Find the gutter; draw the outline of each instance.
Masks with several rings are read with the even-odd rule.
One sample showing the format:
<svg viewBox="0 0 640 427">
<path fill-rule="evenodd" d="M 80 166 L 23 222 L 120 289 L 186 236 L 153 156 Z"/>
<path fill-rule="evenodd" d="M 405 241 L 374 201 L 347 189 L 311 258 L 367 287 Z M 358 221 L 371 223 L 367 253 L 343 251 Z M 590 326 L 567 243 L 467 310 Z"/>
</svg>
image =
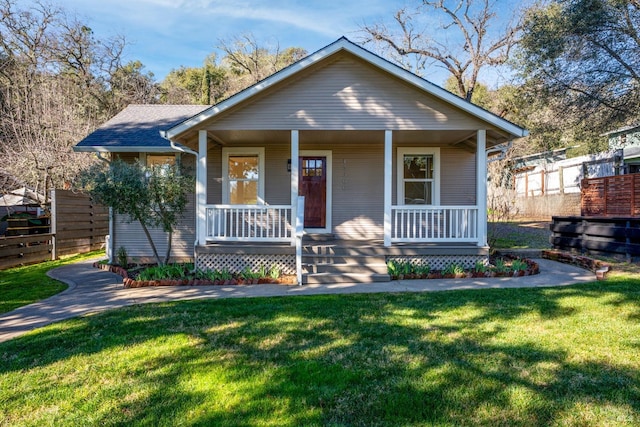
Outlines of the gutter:
<svg viewBox="0 0 640 427">
<path fill-rule="evenodd" d="M 487 157 L 487 164 L 495 161 L 503 160 L 506 156 L 507 151 L 512 147 L 513 141 L 509 141 L 508 143 L 499 145 L 499 146 L 486 150 L 485 154 Z M 488 156 L 494 153 L 500 153 L 499 155 L 489 159 Z"/>
<path fill-rule="evenodd" d="M 182 146 L 177 146 L 175 142 L 167 136 L 167 132 L 162 130 L 158 133 L 160 133 L 161 137 L 169 141 L 171 148 L 179 152 L 195 155 L 196 159 L 196 164 L 198 161 L 199 153 L 186 147 Z M 198 241 L 197 236 L 199 235 L 198 232 L 199 222 L 196 213 L 195 223 L 196 227 L 195 231 L 196 235 L 194 239 L 194 249 L 193 247 L 194 260 L 195 260 L 197 252 Z M 197 264 L 198 263 L 194 262 L 194 273 L 197 269 Z M 195 199 L 196 207 L 196 212 L 198 211 L 197 206 L 197 194 Z"/>
<path fill-rule="evenodd" d="M 167 132 L 165 131 L 160 131 L 160 136 L 165 139 L 169 141 L 171 148 L 176 151 L 194 155 L 194 156 L 198 157 L 199 153 L 195 151 L 183 146 L 179 146 L 171 139 L 167 137 Z"/>
</svg>

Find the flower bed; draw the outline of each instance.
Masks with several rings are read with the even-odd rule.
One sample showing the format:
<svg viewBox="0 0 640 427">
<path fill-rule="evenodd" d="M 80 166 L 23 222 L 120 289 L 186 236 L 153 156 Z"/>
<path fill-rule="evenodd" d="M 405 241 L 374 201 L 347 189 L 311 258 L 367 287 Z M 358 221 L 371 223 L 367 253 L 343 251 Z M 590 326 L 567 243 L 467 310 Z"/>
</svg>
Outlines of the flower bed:
<svg viewBox="0 0 640 427">
<path fill-rule="evenodd" d="M 133 288 L 153 286 L 187 286 L 222 285 L 275 284 L 294 284 L 298 281 L 295 276 L 285 275 L 280 274 L 279 270 L 272 268 L 268 270 L 264 269 L 254 272 L 247 270 L 235 273 L 214 270 L 200 271 L 195 271 L 192 264 L 173 264 L 164 266 L 150 265 L 137 265 L 126 268 L 119 266 L 100 263 L 93 263 L 94 267 L 117 274 L 123 277 L 123 285 L 127 288 Z"/>
<path fill-rule="evenodd" d="M 136 265 L 125 268 L 120 266 L 101 263 L 94 263 L 94 267 L 118 274 L 123 277 L 123 283 L 126 288 L 132 288 L 154 286 L 186 286 L 219 285 L 278 284 L 294 284 L 298 282 L 295 276 L 281 275 L 279 271 L 273 267 L 269 269 L 262 268 L 258 271 L 245 270 L 233 273 L 226 270 L 220 271 L 215 270 L 197 271 L 193 268 L 193 264 L 173 264 L 164 266 L 148 265 Z M 464 269 L 461 265 L 453 264 L 442 270 L 431 270 L 428 265 L 416 265 L 408 262 L 392 261 L 388 262 L 388 272 L 393 280 L 421 279 L 464 278 L 493 277 L 513 277 L 539 274 L 539 267 L 537 263 L 529 259 L 525 259 L 509 256 L 504 256 L 499 258 L 492 258 L 488 266 L 480 262 L 472 269 Z"/>
<path fill-rule="evenodd" d="M 417 265 L 409 262 L 391 261 L 388 264 L 388 272 L 393 280 L 420 279 L 465 278 L 494 277 L 515 277 L 539 274 L 539 267 L 537 263 L 529 259 L 518 258 L 509 255 L 498 258 L 491 258 L 489 265 L 478 262 L 473 269 L 466 269 L 460 265 L 454 263 L 441 270 L 431 270 L 428 265 Z"/>
</svg>

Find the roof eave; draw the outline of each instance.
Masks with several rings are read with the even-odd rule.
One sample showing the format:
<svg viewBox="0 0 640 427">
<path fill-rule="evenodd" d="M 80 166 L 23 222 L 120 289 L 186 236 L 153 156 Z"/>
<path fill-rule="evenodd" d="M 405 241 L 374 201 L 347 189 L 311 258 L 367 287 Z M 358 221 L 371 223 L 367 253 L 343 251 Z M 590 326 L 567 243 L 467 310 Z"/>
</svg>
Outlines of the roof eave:
<svg viewBox="0 0 640 427">
<path fill-rule="evenodd" d="M 74 146 L 73 149 L 74 152 L 102 152 L 106 153 L 115 152 L 121 153 L 138 152 L 161 153 L 173 152 L 177 151 L 170 146 L 160 147 L 138 146 Z"/>
</svg>

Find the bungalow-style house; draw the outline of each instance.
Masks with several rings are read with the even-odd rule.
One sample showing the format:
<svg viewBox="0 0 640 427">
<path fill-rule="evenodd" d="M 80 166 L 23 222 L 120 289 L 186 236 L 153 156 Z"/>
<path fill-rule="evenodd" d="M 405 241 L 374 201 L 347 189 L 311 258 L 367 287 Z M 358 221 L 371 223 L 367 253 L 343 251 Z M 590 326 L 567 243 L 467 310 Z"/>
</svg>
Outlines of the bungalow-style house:
<svg viewBox="0 0 640 427">
<path fill-rule="evenodd" d="M 284 273 L 298 273 L 305 282 L 389 280 L 385 264 L 391 257 L 427 264 L 436 269 L 455 263 L 469 267 L 488 258 L 486 203 L 486 155 L 513 139 L 527 135 L 525 130 L 472 104 L 347 40 L 342 38 L 215 106 L 131 105 L 75 146 L 76 151 L 104 152 L 123 159 L 139 158 L 149 163 L 173 161 L 177 158 L 194 166 L 197 181 L 192 205 L 176 235 L 173 256 L 195 258 L 197 267 L 235 270 L 278 264 Z M 151 256 L 145 237 L 135 224 L 128 224 L 121 218 L 113 218 L 110 236 L 113 250 L 124 246 L 131 257 Z"/>
</svg>

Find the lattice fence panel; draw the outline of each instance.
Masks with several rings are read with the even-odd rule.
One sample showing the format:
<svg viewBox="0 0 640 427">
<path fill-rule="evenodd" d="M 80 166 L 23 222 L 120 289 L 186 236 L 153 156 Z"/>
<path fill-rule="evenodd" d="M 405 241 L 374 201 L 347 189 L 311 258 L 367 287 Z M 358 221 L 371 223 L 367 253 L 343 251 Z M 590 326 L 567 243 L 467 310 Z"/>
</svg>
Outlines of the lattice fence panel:
<svg viewBox="0 0 640 427">
<path fill-rule="evenodd" d="M 415 265 L 423 266 L 427 265 L 431 267 L 432 270 L 442 270 L 453 264 L 456 264 L 468 269 L 475 267 L 477 261 L 479 261 L 487 265 L 489 261 L 487 256 L 479 255 L 425 255 L 423 256 L 391 256 L 387 257 L 387 261 L 392 260 L 402 262 L 409 262 Z"/>
<path fill-rule="evenodd" d="M 239 272 L 248 267 L 251 271 L 257 271 L 263 266 L 268 269 L 275 265 L 281 270 L 282 274 L 289 275 L 296 274 L 295 261 L 295 255 L 289 254 L 198 254 L 196 262 L 197 268 L 203 270 L 227 270 L 234 273 Z"/>
</svg>

